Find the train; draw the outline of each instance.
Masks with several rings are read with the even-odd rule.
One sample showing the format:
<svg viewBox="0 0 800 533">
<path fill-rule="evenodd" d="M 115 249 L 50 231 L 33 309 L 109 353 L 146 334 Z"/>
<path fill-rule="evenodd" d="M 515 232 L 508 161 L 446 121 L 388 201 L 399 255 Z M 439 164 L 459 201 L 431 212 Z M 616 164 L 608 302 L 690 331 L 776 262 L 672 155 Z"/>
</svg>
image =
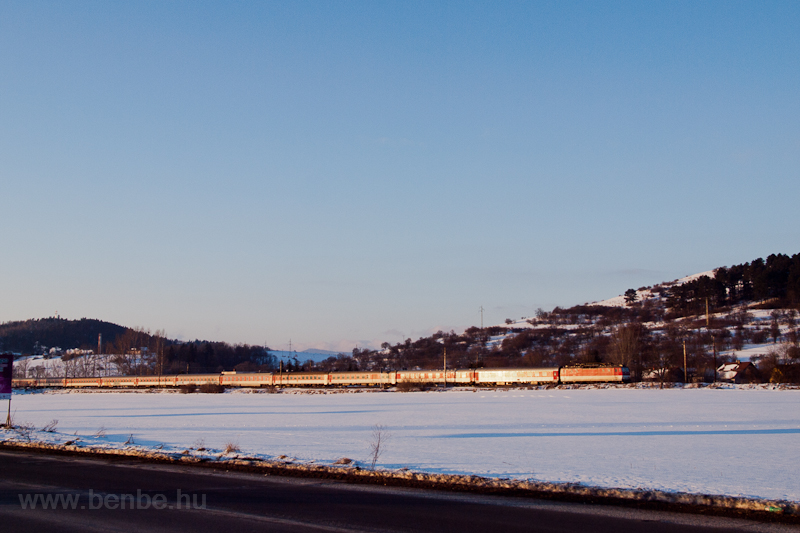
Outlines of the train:
<svg viewBox="0 0 800 533">
<path fill-rule="evenodd" d="M 186 386 L 215 385 L 234 388 L 289 387 L 376 387 L 383 388 L 407 384 L 437 384 L 459 386 L 512 386 L 591 383 L 630 383 L 630 371 L 625 365 L 601 365 L 597 364 L 534 368 L 496 368 L 421 370 L 315 372 L 243 373 L 233 371 L 214 374 L 189 374 L 99 377 L 29 378 L 14 379 L 11 384 L 15 388 L 95 388 L 110 389 L 133 388 L 178 388 Z"/>
</svg>

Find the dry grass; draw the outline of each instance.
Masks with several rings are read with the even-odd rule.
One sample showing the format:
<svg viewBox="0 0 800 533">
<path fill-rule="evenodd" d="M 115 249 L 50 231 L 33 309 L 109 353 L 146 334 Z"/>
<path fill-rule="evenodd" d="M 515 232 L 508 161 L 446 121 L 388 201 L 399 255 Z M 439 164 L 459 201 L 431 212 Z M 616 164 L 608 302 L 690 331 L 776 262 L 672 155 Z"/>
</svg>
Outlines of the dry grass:
<svg viewBox="0 0 800 533">
<path fill-rule="evenodd" d="M 399 381 L 396 386 L 396 390 L 399 392 L 410 392 L 419 390 L 418 384 L 412 381 Z"/>
<path fill-rule="evenodd" d="M 20 423 L 20 424 L 12 426 L 13 430 L 22 438 L 29 442 L 31 441 L 31 435 L 35 430 L 35 426 L 30 423 Z"/>
<path fill-rule="evenodd" d="M 240 447 L 239 447 L 238 443 L 232 442 L 232 441 L 225 444 L 224 453 L 226 454 L 233 453 L 237 453 L 241 451 Z"/>
<path fill-rule="evenodd" d="M 401 381 L 396 384 L 396 390 L 399 392 L 403 392 L 424 391 L 436 388 L 436 384 L 432 382 L 419 381 L 405 380 L 406 381 Z"/>
</svg>

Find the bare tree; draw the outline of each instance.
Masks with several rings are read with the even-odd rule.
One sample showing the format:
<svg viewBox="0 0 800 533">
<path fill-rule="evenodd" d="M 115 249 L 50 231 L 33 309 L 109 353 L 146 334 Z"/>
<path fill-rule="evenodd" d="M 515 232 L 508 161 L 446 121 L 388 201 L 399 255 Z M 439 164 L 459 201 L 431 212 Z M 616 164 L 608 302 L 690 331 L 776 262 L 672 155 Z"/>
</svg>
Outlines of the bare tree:
<svg viewBox="0 0 800 533">
<path fill-rule="evenodd" d="M 369 451 L 371 463 L 371 469 L 374 470 L 376 464 L 385 447 L 386 442 L 389 436 L 385 426 L 377 423 L 373 428 L 369 447 Z"/>
<path fill-rule="evenodd" d="M 653 357 L 651 362 L 655 367 L 653 370 L 654 376 L 660 383 L 660 387 L 663 388 L 665 382 L 672 381 L 670 373 L 672 369 L 678 365 L 676 361 L 674 348 L 674 344 L 661 340 L 653 349 Z"/>
<path fill-rule="evenodd" d="M 779 319 L 781 315 L 776 309 L 770 314 L 771 318 L 770 325 L 770 334 L 773 340 L 773 344 L 776 344 L 778 340 L 781 335 L 780 328 Z"/>
<path fill-rule="evenodd" d="M 63 376 L 60 376 L 65 378 L 74 377 L 78 377 L 79 372 L 79 368 L 78 359 L 80 358 L 72 357 L 66 360 L 62 359 L 62 364 Z"/>
<path fill-rule="evenodd" d="M 16 379 L 24 378 L 27 377 L 30 361 L 28 357 L 14 361 L 13 368 L 13 377 Z"/>
<path fill-rule="evenodd" d="M 153 338 L 154 340 L 154 344 L 153 348 L 155 363 L 155 373 L 159 375 L 163 374 L 165 366 L 164 347 L 166 334 L 164 329 L 156 330 Z"/>
<path fill-rule="evenodd" d="M 53 378 L 64 378 L 64 372 L 61 364 L 59 364 L 59 361 L 55 359 L 48 359 L 44 366 L 44 377 Z"/>
<path fill-rule="evenodd" d="M 612 331 L 610 345 L 610 352 L 613 363 L 620 364 L 628 364 L 635 361 L 640 351 L 641 326 L 633 323 L 618 326 Z"/>
<path fill-rule="evenodd" d="M 96 375 L 97 371 L 97 363 L 99 356 L 93 353 L 89 353 L 80 358 L 79 364 L 80 368 L 79 372 L 82 377 L 92 377 Z"/>
<path fill-rule="evenodd" d="M 156 357 L 150 349 L 152 337 L 147 329 L 141 328 L 128 329 L 114 340 L 113 347 L 115 353 L 111 360 L 116 365 L 119 372 L 124 375 L 145 375 L 155 373 Z"/>
</svg>

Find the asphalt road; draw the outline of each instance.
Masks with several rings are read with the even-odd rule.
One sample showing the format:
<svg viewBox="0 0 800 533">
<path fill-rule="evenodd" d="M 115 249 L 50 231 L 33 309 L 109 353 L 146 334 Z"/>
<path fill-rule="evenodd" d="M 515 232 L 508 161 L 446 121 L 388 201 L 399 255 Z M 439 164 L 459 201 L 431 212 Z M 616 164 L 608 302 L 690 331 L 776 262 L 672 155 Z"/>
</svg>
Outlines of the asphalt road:
<svg viewBox="0 0 800 533">
<path fill-rule="evenodd" d="M 106 459 L 92 459 L 24 452 L 0 452 L 0 532 L 91 532 L 95 531 L 200 532 L 359 532 L 376 531 L 399 532 L 415 531 L 424 532 L 623 532 L 800 531 L 796 526 L 765 524 L 731 519 L 524 499 L 452 494 L 442 492 L 355 485 L 323 480 L 285 478 Z"/>
</svg>

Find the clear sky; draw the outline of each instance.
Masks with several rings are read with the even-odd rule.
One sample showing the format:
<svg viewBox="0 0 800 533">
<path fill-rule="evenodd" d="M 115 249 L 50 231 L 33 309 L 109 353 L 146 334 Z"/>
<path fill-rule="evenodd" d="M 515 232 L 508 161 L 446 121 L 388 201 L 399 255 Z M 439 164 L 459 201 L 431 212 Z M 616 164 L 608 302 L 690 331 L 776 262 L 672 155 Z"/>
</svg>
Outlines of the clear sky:
<svg viewBox="0 0 800 533">
<path fill-rule="evenodd" d="M 169 337 L 261 344 L 350 350 L 479 324 L 482 305 L 486 325 L 548 309 L 608 298 L 633 288 L 777 253 L 800 253 L 800 2 L 431 2 L 245 2 L 192 2 L 2 2 L 0 17 L 0 321 L 54 316 L 99 318 L 124 325 L 166 330 Z"/>
</svg>

